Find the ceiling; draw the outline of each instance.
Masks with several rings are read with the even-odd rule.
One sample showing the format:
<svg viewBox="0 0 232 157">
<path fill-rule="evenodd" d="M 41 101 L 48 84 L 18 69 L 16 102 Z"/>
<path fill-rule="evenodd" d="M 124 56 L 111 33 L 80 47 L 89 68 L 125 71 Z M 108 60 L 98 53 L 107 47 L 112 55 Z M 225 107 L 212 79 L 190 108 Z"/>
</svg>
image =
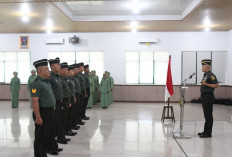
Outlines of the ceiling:
<svg viewBox="0 0 232 157">
<path fill-rule="evenodd" d="M 190 31 L 210 31 L 227 31 L 232 29 L 232 0 L 137 0 L 136 5 L 132 4 L 134 0 L 94 0 L 90 1 L 86 0 L 78 0 L 74 1 L 68 0 L 0 0 L 0 33 L 43 33 L 47 31 L 56 32 L 129 32 L 134 29 L 138 32 L 153 32 Z M 137 21 L 136 25 L 131 25 L 133 21 Z"/>
</svg>

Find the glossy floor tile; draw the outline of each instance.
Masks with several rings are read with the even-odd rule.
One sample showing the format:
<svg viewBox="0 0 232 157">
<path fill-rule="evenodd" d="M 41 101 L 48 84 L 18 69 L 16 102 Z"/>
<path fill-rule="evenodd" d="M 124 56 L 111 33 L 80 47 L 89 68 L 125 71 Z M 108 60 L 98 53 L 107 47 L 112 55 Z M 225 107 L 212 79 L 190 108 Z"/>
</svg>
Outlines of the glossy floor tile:
<svg viewBox="0 0 232 157">
<path fill-rule="evenodd" d="M 184 131 L 192 137 L 191 139 L 180 139 L 174 140 L 172 135 L 179 127 L 179 113 L 180 109 L 178 104 L 173 104 L 176 120 L 176 124 L 172 124 L 171 121 L 167 121 L 163 124 L 160 120 L 164 103 L 117 103 L 111 105 L 107 110 L 103 110 L 99 105 L 95 106 L 91 109 L 87 109 L 87 115 L 92 118 L 78 131 L 78 135 L 70 138 L 73 140 L 66 145 L 58 145 L 65 150 L 58 155 L 60 157 L 185 157 L 186 155 L 190 157 L 229 157 L 232 153 L 232 126 L 231 121 L 232 107 L 215 105 L 214 108 L 214 119 L 213 138 L 201 139 L 196 135 L 203 130 L 204 120 L 202 109 L 200 104 L 185 104 Z M 32 112 L 27 101 L 21 101 L 18 109 L 12 109 L 9 101 L 0 101 L 0 157 L 33 157 L 34 123 L 31 116 Z M 181 150 L 177 143 L 178 142 L 185 152 Z"/>
</svg>

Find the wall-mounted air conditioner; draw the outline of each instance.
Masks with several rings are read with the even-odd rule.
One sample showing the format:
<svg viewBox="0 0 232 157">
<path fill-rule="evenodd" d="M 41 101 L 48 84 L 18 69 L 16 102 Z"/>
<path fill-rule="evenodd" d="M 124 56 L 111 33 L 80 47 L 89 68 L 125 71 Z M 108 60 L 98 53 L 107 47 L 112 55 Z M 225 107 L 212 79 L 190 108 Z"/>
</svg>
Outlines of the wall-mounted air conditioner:
<svg viewBox="0 0 232 157">
<path fill-rule="evenodd" d="M 62 38 L 47 38 L 49 39 L 45 39 L 45 43 L 48 44 L 64 44 L 64 39 Z"/>
<path fill-rule="evenodd" d="M 157 44 L 157 38 L 142 38 L 144 39 L 139 39 L 139 44 L 148 44 L 146 43 L 153 44 Z"/>
</svg>

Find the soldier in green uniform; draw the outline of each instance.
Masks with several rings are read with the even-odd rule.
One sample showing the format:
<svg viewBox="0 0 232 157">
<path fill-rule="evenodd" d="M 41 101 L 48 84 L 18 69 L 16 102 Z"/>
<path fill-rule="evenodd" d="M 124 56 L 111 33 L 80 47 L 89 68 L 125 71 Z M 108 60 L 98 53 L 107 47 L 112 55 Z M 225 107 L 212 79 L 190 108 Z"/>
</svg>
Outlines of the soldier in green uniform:
<svg viewBox="0 0 232 157">
<path fill-rule="evenodd" d="M 209 59 L 205 59 L 201 61 L 202 65 L 202 72 L 204 72 L 204 75 L 201 84 L 201 100 L 204 114 L 205 120 L 204 131 L 197 134 L 202 138 L 207 138 L 212 136 L 213 118 L 213 112 L 214 94 L 214 89 L 219 87 L 219 85 L 216 77 L 210 70 L 212 61 Z"/>
<path fill-rule="evenodd" d="M 63 110 L 61 115 L 61 119 L 60 126 L 58 129 L 60 130 L 59 134 L 57 135 L 57 139 L 58 143 L 63 144 L 67 144 L 71 139 L 65 137 L 65 134 L 69 136 L 74 136 L 75 134 L 71 132 L 68 135 L 66 131 L 67 129 L 67 121 L 69 110 L 70 106 L 71 108 L 70 97 L 70 91 L 67 79 L 68 69 L 68 64 L 65 62 L 60 64 L 61 69 L 60 73 L 61 77 L 61 81 L 63 92 L 63 97 L 64 97 L 62 101 L 62 106 Z"/>
<path fill-rule="evenodd" d="M 30 106 L 32 109 L 32 105 L 30 91 L 30 84 L 35 80 L 37 76 L 36 75 L 36 70 L 33 69 L 31 72 L 31 76 L 30 74 L 28 81 L 27 86 L 29 93 L 29 98 Z"/>
<path fill-rule="evenodd" d="M 77 104 L 76 95 L 75 87 L 74 74 L 74 67 L 73 65 L 69 65 L 68 68 L 68 72 L 67 81 L 69 86 L 70 92 L 70 97 L 71 107 L 70 107 L 68 116 L 67 125 L 66 133 L 67 133 L 73 130 L 79 130 L 80 126 L 77 126 L 76 119 L 76 102 Z"/>
<path fill-rule="evenodd" d="M 95 89 L 94 96 L 94 104 L 98 102 L 99 98 L 98 92 L 99 88 L 99 78 L 96 74 L 96 73 L 95 69 L 93 72 L 94 78 L 93 76 L 94 80 Z"/>
<path fill-rule="evenodd" d="M 84 67 L 84 63 L 82 62 L 80 63 L 78 63 L 78 68 L 79 66 L 78 71 L 79 69 L 78 76 L 80 82 L 81 90 L 80 100 L 81 108 L 81 112 L 80 114 L 82 119 L 85 120 L 89 120 L 89 116 L 88 118 L 85 114 L 86 107 L 87 103 L 86 105 L 85 101 L 87 97 L 88 99 L 88 95 L 86 91 L 86 81 L 84 73 L 83 75 Z"/>
<path fill-rule="evenodd" d="M 110 88 L 109 84 L 107 80 L 107 75 L 105 74 L 103 74 L 103 77 L 101 81 L 99 89 L 101 96 L 100 100 L 101 102 L 101 106 L 104 108 L 102 109 L 107 109 L 107 108 L 109 105 L 109 94 Z"/>
<path fill-rule="evenodd" d="M 79 125 L 83 125 L 86 123 L 82 121 L 81 112 L 81 89 L 80 80 L 79 69 L 79 65 L 77 64 L 73 64 L 74 68 L 74 75 L 73 79 L 75 83 L 76 101 L 77 99 L 76 103 L 76 107 L 75 110 L 76 114 L 75 118 L 75 122 L 74 122 L 75 124 L 73 125 L 73 129 L 78 129 L 80 128 Z"/>
<path fill-rule="evenodd" d="M 48 81 L 47 79 L 49 78 L 50 74 L 49 70 L 47 65 L 48 65 L 47 59 L 43 59 L 35 62 L 33 64 L 37 70 L 38 75 L 36 79 L 31 83 L 30 88 L 31 96 L 33 111 L 33 118 L 35 122 L 34 145 L 34 157 L 47 157 L 47 151 L 49 150 L 48 139 L 50 138 L 54 119 L 54 112 L 56 101 L 51 86 Z"/>
<path fill-rule="evenodd" d="M 87 108 L 92 108 L 93 106 L 93 100 L 94 102 L 93 96 L 95 92 L 95 90 L 94 92 L 95 88 L 93 76 L 93 72 L 90 72 L 89 74 L 90 88 L 90 94 L 87 106 Z"/>
<path fill-rule="evenodd" d="M 54 125 L 52 129 L 51 141 L 49 143 L 54 147 L 53 150 L 49 150 L 49 154 L 53 155 L 57 155 L 59 151 L 63 151 L 62 150 L 61 148 L 58 148 L 58 145 L 56 139 L 55 139 L 59 133 L 60 135 L 61 130 L 60 130 L 62 118 L 61 119 L 62 111 L 62 106 L 63 92 L 60 75 L 59 73 L 60 71 L 60 59 L 58 58 L 53 59 L 49 60 L 51 71 L 49 82 L 50 83 L 54 94 L 56 99 L 56 103 L 55 116 Z"/>
<path fill-rule="evenodd" d="M 89 65 L 85 65 L 84 68 L 84 75 L 83 75 L 85 80 L 86 90 L 86 94 L 84 104 L 83 110 L 82 117 L 84 120 L 88 120 L 88 117 L 87 119 L 85 113 L 86 115 L 86 109 L 90 96 L 90 87 L 89 72 Z"/>
<path fill-rule="evenodd" d="M 18 108 L 19 100 L 20 83 L 20 79 L 17 77 L 18 73 L 17 72 L 13 72 L 14 77 L 11 79 L 10 86 L 11 96 L 11 100 L 12 108 Z"/>
</svg>

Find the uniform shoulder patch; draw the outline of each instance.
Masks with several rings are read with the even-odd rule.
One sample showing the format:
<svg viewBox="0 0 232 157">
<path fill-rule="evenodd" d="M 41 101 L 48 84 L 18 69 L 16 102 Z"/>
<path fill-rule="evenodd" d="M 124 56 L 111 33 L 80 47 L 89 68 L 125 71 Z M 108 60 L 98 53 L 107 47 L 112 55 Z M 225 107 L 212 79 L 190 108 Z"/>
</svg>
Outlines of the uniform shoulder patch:
<svg viewBox="0 0 232 157">
<path fill-rule="evenodd" d="M 32 89 L 32 93 L 35 94 L 36 93 L 36 89 Z"/>
<path fill-rule="evenodd" d="M 213 74 L 211 77 L 212 80 L 215 80 L 215 76 Z"/>
</svg>

